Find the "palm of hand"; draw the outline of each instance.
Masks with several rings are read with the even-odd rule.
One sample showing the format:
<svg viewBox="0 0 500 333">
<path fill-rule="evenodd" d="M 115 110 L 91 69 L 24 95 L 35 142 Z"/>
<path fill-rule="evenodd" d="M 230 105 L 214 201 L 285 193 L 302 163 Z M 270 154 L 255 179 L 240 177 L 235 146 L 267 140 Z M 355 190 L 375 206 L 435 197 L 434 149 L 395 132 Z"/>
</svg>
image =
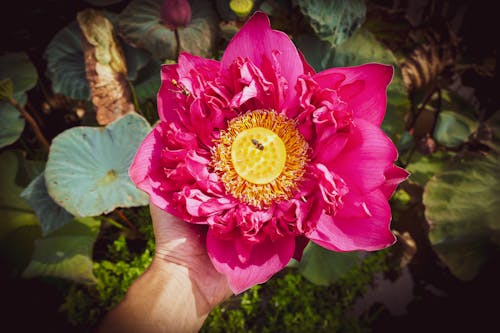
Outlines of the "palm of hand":
<svg viewBox="0 0 500 333">
<path fill-rule="evenodd" d="M 232 293 L 226 280 L 225 276 L 217 272 L 211 262 L 207 254 L 205 243 L 205 238 L 198 226 L 187 223 L 169 214 L 151 203 L 150 207 L 154 230 L 155 235 L 156 249 L 155 259 L 170 264 L 176 264 L 179 268 L 184 267 L 188 270 L 188 277 L 198 289 L 210 307 L 213 307 L 229 297 Z"/>
</svg>

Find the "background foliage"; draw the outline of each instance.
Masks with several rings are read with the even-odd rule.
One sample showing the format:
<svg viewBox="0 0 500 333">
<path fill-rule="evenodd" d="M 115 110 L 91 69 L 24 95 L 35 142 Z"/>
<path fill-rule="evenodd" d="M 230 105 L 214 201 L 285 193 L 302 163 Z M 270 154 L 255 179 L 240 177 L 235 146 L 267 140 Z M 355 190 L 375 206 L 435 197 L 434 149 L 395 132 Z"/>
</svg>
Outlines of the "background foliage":
<svg viewBox="0 0 500 333">
<path fill-rule="evenodd" d="M 44 2 L 10 2 L 0 20 L 2 35 L 0 57 L 0 250 L 3 307 L 7 308 L 5 327 L 15 323 L 19 331 L 28 331 L 33 322 L 48 331 L 90 332 L 105 313 L 121 300 L 129 286 L 149 266 L 155 249 L 146 196 L 135 188 L 125 173 L 139 144 L 157 119 L 155 97 L 160 83 L 159 64 L 175 62 L 180 50 L 218 60 L 232 37 L 252 12 L 259 9 L 269 14 L 273 28 L 285 31 L 317 71 L 336 66 L 352 66 L 370 61 L 394 65 L 395 74 L 388 91 L 387 113 L 382 127 L 398 146 L 400 164 L 413 174 L 390 200 L 393 211 L 392 229 L 399 239 L 394 247 L 375 253 L 333 253 L 310 244 L 301 262 L 291 261 L 287 268 L 267 283 L 231 299 L 212 312 L 201 331 L 206 332 L 333 332 L 380 332 L 478 328 L 494 321 L 495 310 L 486 304 L 498 291 L 500 255 L 499 149 L 500 135 L 498 43 L 481 41 L 498 31 L 498 20 L 487 2 L 415 0 L 404 1 L 288 0 L 234 1 L 190 1 L 193 14 L 189 26 L 173 31 L 163 24 L 159 10 L 162 0 L 103 0 L 71 1 L 48 0 Z M 76 20 L 76 14 L 91 7 L 99 11 L 111 22 L 127 68 L 126 80 L 136 112 L 122 117 L 105 126 L 98 126 L 87 75 L 81 31 Z"/>
</svg>

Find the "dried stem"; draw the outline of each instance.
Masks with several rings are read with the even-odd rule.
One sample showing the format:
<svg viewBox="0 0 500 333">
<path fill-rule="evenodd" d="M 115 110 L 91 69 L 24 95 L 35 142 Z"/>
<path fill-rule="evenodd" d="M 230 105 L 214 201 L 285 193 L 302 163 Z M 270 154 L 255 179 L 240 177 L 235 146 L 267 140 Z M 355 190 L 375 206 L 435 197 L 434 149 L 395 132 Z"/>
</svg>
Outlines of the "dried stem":
<svg viewBox="0 0 500 333">
<path fill-rule="evenodd" d="M 38 140 L 42 145 L 43 148 L 47 153 L 50 149 L 50 145 L 48 141 L 44 136 L 40 129 L 40 128 L 37 123 L 34 119 L 16 100 L 12 98 L 8 100 L 10 104 L 16 108 L 30 125 L 34 132 Z"/>
</svg>

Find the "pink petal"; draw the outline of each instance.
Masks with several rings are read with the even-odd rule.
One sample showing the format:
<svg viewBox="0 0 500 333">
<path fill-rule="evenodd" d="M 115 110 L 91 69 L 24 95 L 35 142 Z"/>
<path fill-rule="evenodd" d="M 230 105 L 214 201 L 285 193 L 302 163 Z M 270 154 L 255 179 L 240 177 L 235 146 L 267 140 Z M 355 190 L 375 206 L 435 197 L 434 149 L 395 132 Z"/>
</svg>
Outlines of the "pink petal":
<svg viewBox="0 0 500 333">
<path fill-rule="evenodd" d="M 390 198 L 400 183 L 407 179 L 410 174 L 406 170 L 401 168 L 394 165 L 391 165 L 385 172 L 386 181 L 380 188 L 388 200 Z"/>
<path fill-rule="evenodd" d="M 220 67 L 220 63 L 215 60 L 203 58 L 198 56 L 194 56 L 185 52 L 179 54 L 177 71 L 180 79 L 180 83 L 191 93 L 199 98 L 200 92 L 209 81 L 213 81 L 219 74 Z"/>
<path fill-rule="evenodd" d="M 204 193 L 198 189 L 194 188 L 185 191 L 186 210 L 191 216 L 196 217 L 205 217 L 216 214 L 220 212 L 234 207 L 237 203 L 229 198 L 219 197 L 213 197 Z"/>
<path fill-rule="evenodd" d="M 181 101 L 177 92 L 178 88 L 172 84 L 172 80 L 178 81 L 179 79 L 177 72 L 178 64 L 172 65 L 162 65 L 161 70 L 161 85 L 157 95 L 157 103 L 158 113 L 161 121 L 170 122 L 176 122 L 180 120 L 178 115 L 179 109 L 182 109 Z"/>
<path fill-rule="evenodd" d="M 393 67 L 381 64 L 372 63 L 359 66 L 329 69 L 315 75 L 314 79 L 319 83 L 322 88 L 333 87 L 333 85 L 338 84 L 338 74 L 345 75 L 345 79 L 338 88 L 339 94 L 343 100 L 349 103 L 353 110 L 353 114 L 354 118 L 362 118 L 378 126 L 382 123 L 386 111 L 387 93 L 387 88 L 393 77 Z"/>
<path fill-rule="evenodd" d="M 210 229 L 207 234 L 207 249 L 209 256 L 217 271 L 227 276 L 230 287 L 235 294 L 239 294 L 253 286 L 267 281 L 276 273 L 286 266 L 294 253 L 295 243 L 295 237 L 281 238 L 274 241 L 267 239 L 261 243 L 257 243 L 252 246 L 250 253 L 239 253 L 241 247 L 236 245 L 242 241 L 237 238 L 233 238 L 225 240 L 218 238 L 215 234 L 215 232 Z M 243 263 L 240 257 L 246 257 Z M 246 246 L 245 252 L 249 250 Z"/>
<path fill-rule="evenodd" d="M 346 184 L 350 187 L 354 185 L 363 193 L 369 192 L 377 188 L 383 184 L 385 180 L 385 169 L 397 159 L 397 151 L 393 143 L 382 130 L 378 127 L 361 119 L 357 119 L 347 142 L 343 150 L 338 154 L 336 159 L 326 166 L 331 169 L 345 180 Z"/>
<path fill-rule="evenodd" d="M 390 230 L 391 212 L 386 196 L 379 190 L 375 190 L 364 197 L 364 201 L 366 213 L 364 217 L 356 218 L 341 218 L 337 216 L 323 215 L 318 223 L 316 230 L 307 235 L 309 239 L 321 246 L 334 251 L 354 251 L 359 250 L 372 251 L 381 249 L 390 246 L 395 242 L 395 238 Z"/>
<path fill-rule="evenodd" d="M 247 22 L 243 27 L 234 37 L 227 47 L 221 59 L 221 65 L 222 71 L 227 71 L 232 63 L 239 57 L 250 59 L 257 67 L 263 68 L 264 57 L 269 61 L 276 57 L 281 69 L 281 74 L 289 84 L 288 95 L 290 100 L 295 94 L 294 87 L 298 76 L 304 73 L 304 65 L 296 48 L 290 39 L 285 33 L 271 29 L 268 17 L 263 12 L 256 12 Z"/>
<path fill-rule="evenodd" d="M 323 139 L 319 142 L 317 144 L 315 148 L 312 160 L 323 164 L 330 165 L 334 162 L 338 155 L 341 153 L 349 139 L 349 133 L 337 133 L 333 128 L 329 134 L 327 129 L 323 133 Z"/>
<path fill-rule="evenodd" d="M 152 186 L 153 182 L 150 175 L 154 175 L 157 170 L 161 169 L 160 161 L 162 148 L 162 128 L 158 125 L 148 134 L 140 146 L 128 171 L 129 176 L 138 188 L 149 194 L 151 202 L 164 210 L 169 204 L 164 195 Z"/>
<path fill-rule="evenodd" d="M 178 72 L 180 77 L 188 77 L 193 76 L 193 74 L 201 75 L 205 80 L 212 80 L 219 75 L 220 64 L 219 61 L 203 58 L 198 56 L 192 55 L 186 52 L 181 52 L 179 56 L 178 63 Z"/>
</svg>

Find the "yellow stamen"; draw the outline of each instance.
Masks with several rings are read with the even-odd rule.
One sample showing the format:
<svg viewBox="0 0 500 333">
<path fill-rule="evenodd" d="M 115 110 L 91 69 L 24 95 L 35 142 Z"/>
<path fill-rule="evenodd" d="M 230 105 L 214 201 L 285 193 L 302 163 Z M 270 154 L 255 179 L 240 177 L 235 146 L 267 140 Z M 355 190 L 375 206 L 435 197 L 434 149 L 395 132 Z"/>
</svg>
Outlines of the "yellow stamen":
<svg viewBox="0 0 500 333">
<path fill-rule="evenodd" d="M 222 132 L 212 155 L 212 164 L 225 186 L 226 190 L 236 198 L 248 204 L 261 208 L 269 205 L 276 201 L 289 199 L 296 189 L 304 173 L 307 160 L 308 144 L 296 128 L 295 123 L 283 115 L 270 110 L 257 110 L 245 114 L 230 121 L 226 130 Z"/>
</svg>

